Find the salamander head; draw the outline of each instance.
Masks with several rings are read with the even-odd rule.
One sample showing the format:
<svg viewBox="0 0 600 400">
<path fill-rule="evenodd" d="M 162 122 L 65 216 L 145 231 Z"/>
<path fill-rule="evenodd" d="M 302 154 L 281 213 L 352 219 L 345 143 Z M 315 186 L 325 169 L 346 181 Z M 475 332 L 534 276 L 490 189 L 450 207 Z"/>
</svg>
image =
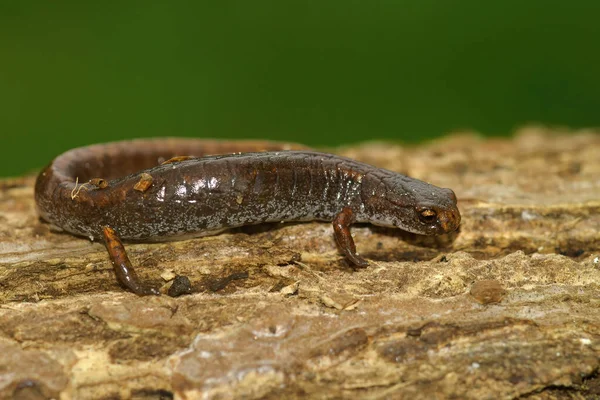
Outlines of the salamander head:
<svg viewBox="0 0 600 400">
<path fill-rule="evenodd" d="M 457 200 L 455 194 L 451 189 L 443 188 L 435 188 L 442 193 L 437 194 L 437 198 L 435 202 L 424 200 L 418 201 L 414 207 L 414 211 L 416 216 L 412 221 L 419 220 L 410 226 L 414 228 L 413 233 L 420 233 L 430 235 L 436 235 L 448 233 L 454 231 L 459 227 L 461 219 L 460 213 L 457 207 Z M 441 197 L 445 194 L 445 197 Z"/>
<path fill-rule="evenodd" d="M 448 233 L 456 230 L 460 224 L 461 216 L 457 206 L 457 198 L 451 189 L 436 187 L 425 182 L 398 175 L 394 179 L 385 181 L 385 185 L 381 185 L 375 190 L 371 190 L 371 196 L 365 200 L 365 204 L 369 215 L 369 222 L 382 226 L 395 227 L 417 234 L 430 235 L 438 235 Z"/>
</svg>

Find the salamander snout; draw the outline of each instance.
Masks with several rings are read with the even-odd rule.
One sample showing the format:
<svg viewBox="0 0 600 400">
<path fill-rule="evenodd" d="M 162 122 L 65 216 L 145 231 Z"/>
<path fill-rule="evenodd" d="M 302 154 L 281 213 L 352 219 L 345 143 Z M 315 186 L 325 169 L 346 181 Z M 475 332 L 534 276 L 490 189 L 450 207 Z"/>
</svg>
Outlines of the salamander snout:
<svg viewBox="0 0 600 400">
<path fill-rule="evenodd" d="M 461 219 L 460 213 L 456 207 L 454 209 L 440 210 L 438 212 L 438 216 L 437 220 L 441 233 L 447 233 L 455 231 L 459 227 Z"/>
</svg>

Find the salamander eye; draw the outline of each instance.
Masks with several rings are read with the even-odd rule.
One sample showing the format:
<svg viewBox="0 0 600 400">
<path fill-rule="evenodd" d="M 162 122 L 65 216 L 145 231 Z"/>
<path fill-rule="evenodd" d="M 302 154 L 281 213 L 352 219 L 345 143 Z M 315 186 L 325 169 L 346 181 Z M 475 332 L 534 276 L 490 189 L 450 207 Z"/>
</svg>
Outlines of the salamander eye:
<svg viewBox="0 0 600 400">
<path fill-rule="evenodd" d="M 431 223 L 436 221 L 437 215 L 435 211 L 430 209 L 425 209 L 420 211 L 419 216 L 419 217 L 423 222 L 427 223 Z"/>
</svg>

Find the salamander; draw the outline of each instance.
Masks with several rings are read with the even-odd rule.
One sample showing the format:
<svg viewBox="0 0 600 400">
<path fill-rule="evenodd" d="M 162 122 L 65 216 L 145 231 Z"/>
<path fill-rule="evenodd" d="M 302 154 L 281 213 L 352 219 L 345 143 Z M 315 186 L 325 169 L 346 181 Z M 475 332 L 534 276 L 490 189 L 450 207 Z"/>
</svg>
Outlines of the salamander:
<svg viewBox="0 0 600 400">
<path fill-rule="evenodd" d="M 144 285 L 137 277 L 121 241 L 160 241 L 214 234 L 229 228 L 271 222 L 304 221 L 332 221 L 335 240 L 346 259 L 356 267 L 366 267 L 369 263 L 358 254 L 350 230 L 350 225 L 356 222 L 399 228 L 416 234 L 437 235 L 457 230 L 461 219 L 454 192 L 394 172 L 336 155 L 309 150 L 302 146 L 264 141 L 230 141 L 167 138 L 163 139 L 141 139 L 93 145 L 70 150 L 57 157 L 38 175 L 35 186 L 36 207 L 41 218 L 72 234 L 102 241 L 106 245 L 119 285 L 139 295 L 159 294 L 158 290 Z"/>
</svg>

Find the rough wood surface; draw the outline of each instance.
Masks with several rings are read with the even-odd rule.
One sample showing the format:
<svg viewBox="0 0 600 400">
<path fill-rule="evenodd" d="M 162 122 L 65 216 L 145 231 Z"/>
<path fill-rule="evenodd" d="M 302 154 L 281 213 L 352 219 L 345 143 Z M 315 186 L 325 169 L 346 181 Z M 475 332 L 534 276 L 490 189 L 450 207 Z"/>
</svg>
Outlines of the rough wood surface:
<svg viewBox="0 0 600 400">
<path fill-rule="evenodd" d="M 0 181 L 0 398 L 59 398 L 64 399 L 277 398 L 538 399 L 600 399 L 600 135 L 593 132 L 560 133 L 529 127 L 510 139 L 483 139 L 473 135 L 455 135 L 414 149 L 376 142 L 334 151 L 456 190 L 463 219 L 460 232 L 445 237 L 425 238 L 398 231 L 357 225 L 353 230 L 359 251 L 372 262 L 368 269 L 353 271 L 336 250 L 330 223 L 309 223 L 241 229 L 217 236 L 170 243 L 128 245 L 130 257 L 143 279 L 167 289 L 174 275 L 185 275 L 191 280 L 194 294 L 173 298 L 166 296 L 141 298 L 122 291 L 116 283 L 103 245 L 52 231 L 36 217 L 32 195 L 33 177 Z"/>
</svg>

